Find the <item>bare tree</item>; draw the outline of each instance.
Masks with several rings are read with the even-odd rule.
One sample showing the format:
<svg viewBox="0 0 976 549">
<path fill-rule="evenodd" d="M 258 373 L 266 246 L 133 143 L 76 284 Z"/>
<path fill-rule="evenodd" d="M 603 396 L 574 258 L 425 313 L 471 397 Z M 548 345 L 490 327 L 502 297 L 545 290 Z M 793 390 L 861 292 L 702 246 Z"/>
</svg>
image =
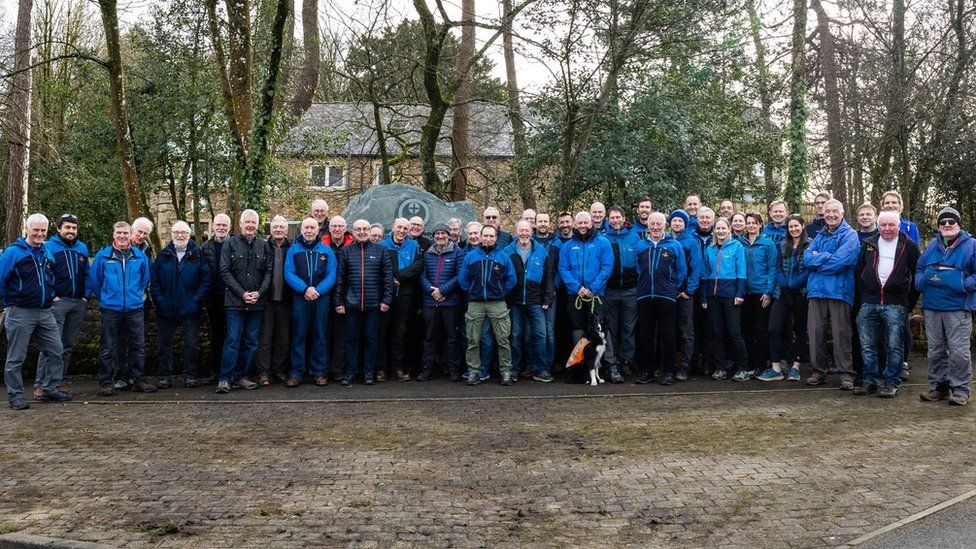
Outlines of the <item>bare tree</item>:
<svg viewBox="0 0 976 549">
<path fill-rule="evenodd" d="M 830 26 L 830 20 L 819 0 L 811 0 L 811 6 L 817 15 L 818 27 L 818 33 L 820 40 L 820 59 L 825 91 L 824 96 L 824 103 L 827 116 L 827 131 L 829 166 L 832 196 L 836 199 L 847 205 L 847 189 L 845 179 L 845 167 L 840 99 L 838 89 L 838 73 L 834 39 Z"/>
<path fill-rule="evenodd" d="M 30 52 L 33 0 L 20 0 L 14 44 L 14 75 L 10 91 L 10 104 L 7 111 L 7 141 L 9 146 L 5 234 L 5 242 L 11 242 L 21 236 L 23 222 L 26 217 L 31 130 L 31 89 Z"/>
<path fill-rule="evenodd" d="M 518 166 L 525 159 L 527 152 L 526 133 L 520 98 L 520 91 L 517 83 L 515 57 L 511 19 L 507 17 L 512 9 L 512 0 L 503 0 L 503 13 L 509 22 L 505 29 L 503 36 L 503 46 L 506 74 L 509 110 L 509 115 L 512 127 L 515 168 L 510 172 L 515 178 L 516 185 L 519 190 L 524 209 L 536 209 L 536 200 L 531 186 L 518 181 Z"/>
</svg>

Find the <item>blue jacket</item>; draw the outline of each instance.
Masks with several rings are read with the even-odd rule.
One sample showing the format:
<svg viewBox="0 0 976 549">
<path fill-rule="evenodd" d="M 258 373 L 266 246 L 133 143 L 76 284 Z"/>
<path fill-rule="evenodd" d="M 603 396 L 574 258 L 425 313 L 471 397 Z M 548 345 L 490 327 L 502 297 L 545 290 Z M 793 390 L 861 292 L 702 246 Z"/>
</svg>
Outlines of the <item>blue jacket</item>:
<svg viewBox="0 0 976 549">
<path fill-rule="evenodd" d="M 465 253 L 461 248 L 452 242 L 448 242 L 443 251 L 438 250 L 436 245 L 432 245 L 424 254 L 424 267 L 420 281 L 424 307 L 456 307 L 462 305 L 462 297 L 458 277 Z M 438 288 L 445 300 L 440 302 L 435 301 L 431 294 L 432 288 Z"/>
<path fill-rule="evenodd" d="M 607 283 L 607 288 L 620 289 L 630 289 L 636 287 L 637 283 L 636 256 L 637 246 L 642 240 L 638 231 L 627 227 L 622 227 L 620 231 L 616 231 L 609 227 L 604 236 L 610 241 L 614 260 L 613 272 Z"/>
<path fill-rule="evenodd" d="M 192 240 L 187 243 L 187 249 L 182 261 L 178 260 L 174 245 L 171 241 L 160 253 L 158 258 L 150 264 L 150 290 L 158 316 L 168 319 L 178 319 L 194 317 L 200 314 L 209 289 L 212 277 L 207 261 L 203 257 L 200 249 Z"/>
<path fill-rule="evenodd" d="M 647 240 L 641 240 L 636 247 L 636 261 L 637 281 L 636 290 L 637 300 L 648 298 L 660 298 L 675 301 L 687 277 L 687 261 L 682 245 L 671 236 L 667 235 L 658 243 Z"/>
<path fill-rule="evenodd" d="M 965 231 L 961 231 L 952 245 L 946 248 L 940 235 L 936 235 L 919 257 L 916 268 L 916 287 L 922 294 L 923 309 L 937 311 L 945 311 L 976 310 L 976 240 Z"/>
<path fill-rule="evenodd" d="M 777 261 L 778 255 L 777 246 L 770 237 L 760 234 L 754 243 L 749 243 L 747 236 L 737 239 L 742 243 L 745 250 L 747 269 L 747 294 L 763 294 L 771 297 L 775 294 Z"/>
<path fill-rule="evenodd" d="M 921 245 L 919 229 L 915 223 L 909 220 L 900 217 L 900 226 L 899 228 L 900 232 L 905 233 L 915 244 L 919 246 Z"/>
<path fill-rule="evenodd" d="M 842 299 L 853 306 L 855 290 L 854 271 L 860 251 L 860 240 L 855 232 L 846 221 L 842 221 L 840 226 L 834 231 L 829 231 L 826 226 L 819 232 L 803 256 L 803 267 L 810 271 L 807 283 L 807 298 Z"/>
<path fill-rule="evenodd" d="M 690 232 L 695 235 L 699 242 L 700 243 L 702 255 L 704 256 L 704 252 L 707 247 L 711 245 L 713 237 L 711 229 L 708 233 L 701 233 L 697 227 L 693 230 L 686 228 L 685 232 Z"/>
<path fill-rule="evenodd" d="M 516 239 L 503 250 L 510 256 L 516 275 L 516 285 L 507 295 L 508 304 L 521 305 L 552 305 L 554 296 L 553 277 L 553 271 L 547 250 L 532 239 L 530 242 L 531 248 L 527 261 L 523 264 L 518 247 L 518 242 Z"/>
<path fill-rule="evenodd" d="M 680 290 L 692 296 L 698 289 L 703 269 L 703 257 L 699 239 L 690 231 L 686 229 L 677 235 L 676 240 L 681 246 L 685 255 L 687 266 L 687 276 L 684 284 Z"/>
<path fill-rule="evenodd" d="M 320 299 L 327 296 L 334 288 L 337 274 L 337 262 L 336 257 L 331 248 L 317 239 L 311 242 L 307 241 L 299 234 L 288 249 L 285 259 L 284 270 L 284 278 L 296 297 L 302 296 L 309 287 L 314 287 L 320 295 Z"/>
<path fill-rule="evenodd" d="M 77 298 L 86 298 L 90 293 L 88 289 L 89 255 L 88 249 L 83 242 L 76 240 L 73 244 L 69 245 L 63 241 L 59 235 L 55 235 L 43 244 L 54 261 L 54 282 L 55 292 L 58 297 Z"/>
<path fill-rule="evenodd" d="M 575 230 L 573 239 L 561 245 L 558 271 L 569 295 L 574 296 L 578 293 L 581 287 L 585 287 L 598 297 L 604 297 L 607 282 L 612 273 L 614 264 L 613 250 L 609 241 L 603 236 L 591 230 L 583 239 Z"/>
<path fill-rule="evenodd" d="M 771 221 L 764 226 L 762 234 L 763 234 L 773 240 L 777 247 L 784 241 L 787 236 L 787 226 L 785 222 L 782 226 L 777 226 Z"/>
<path fill-rule="evenodd" d="M 685 231 L 690 231 L 697 232 L 698 228 L 698 219 L 697 214 L 693 216 L 689 216 L 689 220 L 686 224 Z"/>
<path fill-rule="evenodd" d="M 724 298 L 744 298 L 746 293 L 746 285 L 747 269 L 744 246 L 737 240 L 731 237 L 720 247 L 714 244 L 708 246 L 705 250 L 703 261 L 704 266 L 700 286 L 702 290 L 700 294 L 702 302 L 706 302 L 707 298 L 713 296 Z"/>
<path fill-rule="evenodd" d="M 544 238 L 533 236 L 533 240 L 547 250 L 550 258 L 550 263 L 554 274 L 553 279 L 554 288 L 558 290 L 562 288 L 562 282 L 558 272 L 559 254 L 563 241 L 556 233 Z"/>
<path fill-rule="evenodd" d="M 483 247 L 477 246 L 466 253 L 462 262 L 458 277 L 458 283 L 467 294 L 467 302 L 476 302 L 504 301 L 506 296 L 515 286 L 517 282 L 517 275 L 513 264 L 508 254 L 496 245 L 490 253 L 486 253 Z"/>
<path fill-rule="evenodd" d="M 31 247 L 24 238 L 19 238 L 0 255 L 0 302 L 7 306 L 14 306 L 37 309 L 45 309 L 50 307 L 55 296 L 55 277 L 52 257 L 43 245 L 37 248 Z"/>
<path fill-rule="evenodd" d="M 100 308 L 123 313 L 144 309 L 144 293 L 150 280 L 149 259 L 145 254 L 132 245 L 123 253 L 110 245 L 100 250 L 96 255 L 92 264 L 89 276 L 89 282 L 92 292 L 99 300 Z"/>
<path fill-rule="evenodd" d="M 637 233 L 640 240 L 646 239 L 647 226 L 640 221 L 639 219 L 635 218 L 631 227 L 631 231 Z"/>
<path fill-rule="evenodd" d="M 394 297 L 411 295 L 415 293 L 420 274 L 423 270 L 423 249 L 419 241 L 409 237 L 401 244 L 397 244 L 390 235 L 378 243 L 389 251 L 394 277 L 400 284 L 394 286 Z"/>
<path fill-rule="evenodd" d="M 343 246 L 337 259 L 337 267 L 334 305 L 366 311 L 378 310 L 381 304 L 393 304 L 393 266 L 387 249 L 379 244 L 367 241 L 363 243 L 356 242 Z"/>
<path fill-rule="evenodd" d="M 803 252 L 808 248 L 812 241 L 806 238 L 799 247 L 787 253 L 785 240 L 780 246 L 779 259 L 777 262 L 777 283 L 774 298 L 779 299 L 783 289 L 806 292 L 806 286 L 809 273 L 803 266 Z"/>
</svg>

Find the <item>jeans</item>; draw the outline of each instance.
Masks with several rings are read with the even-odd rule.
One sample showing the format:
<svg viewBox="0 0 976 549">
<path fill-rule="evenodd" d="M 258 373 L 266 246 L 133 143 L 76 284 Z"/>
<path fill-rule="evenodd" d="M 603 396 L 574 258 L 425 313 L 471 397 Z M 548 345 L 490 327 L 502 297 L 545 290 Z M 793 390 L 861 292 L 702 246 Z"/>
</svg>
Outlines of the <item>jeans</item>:
<svg viewBox="0 0 976 549">
<path fill-rule="evenodd" d="M 898 305 L 883 305 L 863 303 L 860 308 L 857 319 L 863 362 L 862 378 L 865 383 L 878 383 L 879 360 L 880 351 L 883 346 L 887 346 L 887 357 L 883 377 L 885 384 L 898 388 L 901 382 L 905 312 L 905 307 Z"/>
<path fill-rule="evenodd" d="M 291 343 L 291 360 L 289 372 L 289 377 L 301 380 L 306 370 L 306 363 L 309 363 L 312 377 L 326 376 L 329 365 L 327 338 L 327 325 L 331 309 L 329 295 L 323 295 L 314 301 L 307 301 L 303 295 L 295 295 L 292 302 L 291 315 L 292 338 Z"/>
<path fill-rule="evenodd" d="M 271 377 L 284 377 L 289 370 L 290 340 L 291 317 L 293 304 L 290 296 L 286 296 L 283 301 L 268 301 L 264 313 L 260 330 L 259 343 L 254 359 L 256 374 Z"/>
<path fill-rule="evenodd" d="M 679 366 L 683 369 L 687 370 L 691 362 L 694 351 L 695 341 L 695 327 L 694 323 L 695 311 L 695 302 L 693 297 L 687 298 L 678 297 L 676 302 L 677 336 L 680 343 L 680 351 Z"/>
<path fill-rule="evenodd" d="M 556 340 L 555 333 L 555 323 L 557 307 L 556 299 L 548 308 L 544 310 L 545 328 L 545 349 L 543 357 L 543 365 L 546 370 L 552 369 L 555 355 L 555 344 Z"/>
<path fill-rule="evenodd" d="M 928 342 L 929 381 L 931 390 L 950 390 L 955 394 L 970 396 L 970 385 L 972 378 L 972 369 L 970 343 L 973 318 L 969 311 L 935 311 L 924 309 L 926 335 Z"/>
<path fill-rule="evenodd" d="M 363 311 L 347 306 L 345 316 L 345 331 L 346 335 L 345 350 L 346 366 L 344 378 L 351 381 L 355 376 L 358 370 L 360 347 L 360 336 L 363 336 L 365 348 L 363 364 L 363 372 L 365 380 L 372 380 L 374 373 L 379 340 L 378 336 L 380 317 L 380 310 Z"/>
<path fill-rule="evenodd" d="M 177 328 L 182 328 L 182 335 L 184 343 L 183 354 L 183 375 L 188 378 L 197 378 L 197 360 L 199 353 L 199 343 L 200 315 L 179 319 L 158 318 L 157 355 L 158 375 L 166 377 L 173 375 L 173 351 L 175 335 Z"/>
<path fill-rule="evenodd" d="M 794 362 L 799 363 L 809 362 L 809 347 L 807 337 L 807 312 L 808 306 L 807 299 L 804 293 L 798 290 L 783 289 L 779 298 L 772 303 L 769 321 L 770 357 L 772 362 L 781 364 L 788 369 Z"/>
<path fill-rule="evenodd" d="M 833 338 L 833 349 L 835 365 L 842 380 L 851 379 L 854 374 L 852 352 L 852 338 L 851 305 L 844 301 L 836 299 L 812 298 L 808 300 L 808 320 L 807 325 L 810 338 L 810 349 L 811 361 L 814 372 L 821 376 L 826 376 L 828 372 L 827 363 L 828 352 L 827 345 L 827 326 L 830 322 Z"/>
<path fill-rule="evenodd" d="M 507 306 L 504 301 L 478 302 L 468 302 L 468 308 L 465 318 L 468 340 L 466 354 L 466 361 L 469 372 L 479 372 L 481 367 L 481 355 L 479 351 L 481 335 L 487 317 L 490 322 L 495 340 L 498 346 L 499 366 L 501 373 L 510 373 L 512 365 L 512 354 L 509 338 L 511 330 L 511 320 Z"/>
<path fill-rule="evenodd" d="M 459 322 L 462 311 L 459 307 L 425 307 L 422 314 L 426 324 L 423 358 L 423 370 L 432 372 L 437 364 L 438 350 L 439 343 L 443 348 L 442 356 L 447 364 L 450 372 L 461 372 L 459 365 Z"/>
<path fill-rule="evenodd" d="M 227 333 L 223 349 L 221 367 L 218 381 L 235 382 L 247 377 L 257 347 L 264 310 L 248 311 L 237 309 L 227 309 Z"/>
<path fill-rule="evenodd" d="M 635 288 L 625 289 L 612 289 L 608 288 L 605 293 L 606 312 L 609 323 L 609 330 L 616 358 L 620 361 L 634 363 L 636 350 L 635 339 L 635 333 L 638 320 L 638 306 Z"/>
<path fill-rule="evenodd" d="M 525 305 L 512 305 L 510 312 L 512 326 L 511 330 L 512 352 L 512 371 L 517 374 L 526 371 L 541 373 L 548 371 L 548 365 L 544 363 L 545 347 L 545 313 L 540 304 L 529 304 Z"/>
<path fill-rule="evenodd" d="M 122 313 L 101 308 L 101 347 L 99 353 L 99 364 L 97 375 L 100 385 L 112 384 L 113 376 L 119 380 L 125 376 L 140 381 L 144 376 L 145 352 L 145 342 L 144 311 L 138 310 Z M 125 352 L 127 359 L 127 365 L 118 364 L 119 347 L 124 339 L 126 347 Z"/>
<path fill-rule="evenodd" d="M 711 296 L 707 298 L 708 323 L 712 330 L 712 337 L 710 347 L 713 351 L 713 358 L 715 370 L 727 370 L 726 353 L 725 346 L 729 345 L 732 352 L 732 360 L 736 371 L 747 370 L 747 354 L 745 342 L 741 332 L 741 306 L 735 306 L 733 298 L 727 298 Z"/>
<path fill-rule="evenodd" d="M 60 360 L 62 350 L 58 326 L 51 309 L 37 309 L 14 306 L 8 306 L 5 312 L 4 323 L 8 338 L 7 354 L 4 372 L 4 379 L 10 401 L 22 399 L 24 390 L 21 369 L 27 354 L 28 345 L 33 337 L 39 349 L 50 356 L 48 370 L 63 371 Z M 57 390 L 61 382 L 52 374 L 41 387 L 46 393 Z"/>
<path fill-rule="evenodd" d="M 675 374 L 675 324 L 676 302 L 663 298 L 654 298 L 648 297 L 637 301 L 640 331 L 640 343 L 643 348 L 641 355 L 643 362 L 640 366 L 640 372 L 648 372 L 653 371 L 655 341 L 661 348 L 661 369 L 664 374 Z"/>
<path fill-rule="evenodd" d="M 70 363 L 71 352 L 76 341 L 81 327 L 84 321 L 87 308 L 87 302 L 80 298 L 60 298 L 52 304 L 51 310 L 58 326 L 63 351 L 60 361 L 45 352 L 41 352 L 38 359 L 38 366 L 34 388 L 40 388 L 61 385 Z"/>
<path fill-rule="evenodd" d="M 226 311 L 223 302 L 223 294 L 216 295 L 212 294 L 208 295 L 206 304 L 208 323 L 208 332 L 210 340 L 210 375 L 215 377 L 219 375 L 221 368 L 222 352 L 227 332 L 226 317 Z"/>
</svg>

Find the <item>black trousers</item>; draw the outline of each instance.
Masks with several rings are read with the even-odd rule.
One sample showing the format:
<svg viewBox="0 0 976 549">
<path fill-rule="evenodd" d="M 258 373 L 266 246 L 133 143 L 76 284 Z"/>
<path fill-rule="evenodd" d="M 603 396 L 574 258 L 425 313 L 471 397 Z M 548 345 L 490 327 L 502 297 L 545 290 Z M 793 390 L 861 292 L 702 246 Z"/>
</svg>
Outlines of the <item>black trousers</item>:
<svg viewBox="0 0 976 549">
<path fill-rule="evenodd" d="M 157 337 L 157 363 L 159 376 L 169 377 L 175 373 L 173 363 L 175 334 L 178 328 L 182 328 L 183 348 L 183 375 L 192 378 L 197 377 L 197 364 L 199 352 L 199 337 L 200 315 L 179 319 L 170 319 L 159 317 L 157 324 L 158 328 Z"/>
<path fill-rule="evenodd" d="M 770 352 L 769 345 L 769 322 L 771 307 L 763 308 L 761 304 L 761 294 L 747 294 L 742 305 L 742 331 L 747 350 L 747 363 L 750 370 L 765 369 L 768 361 Z"/>
<path fill-rule="evenodd" d="M 410 370 L 405 363 L 405 358 L 408 341 L 409 324 L 415 310 L 413 296 L 409 294 L 397 296 L 393 301 L 389 310 L 384 313 L 380 313 L 379 346 L 377 353 L 376 372 L 402 371 L 406 372 Z"/>
<path fill-rule="evenodd" d="M 706 290 L 700 288 L 698 292 L 693 298 L 694 302 L 694 345 L 689 367 L 693 370 L 698 370 L 702 373 L 708 373 L 709 363 L 712 353 L 708 350 L 712 342 L 711 338 L 712 332 L 709 322 L 709 315 L 707 310 L 702 308 L 700 299 L 701 293 Z"/>
<path fill-rule="evenodd" d="M 207 298 L 206 305 L 208 320 L 208 333 L 210 341 L 209 364 L 210 376 L 215 377 L 219 375 L 221 370 L 222 352 L 226 336 L 226 311 L 224 305 L 224 295 L 209 294 Z"/>
<path fill-rule="evenodd" d="M 459 350 L 460 322 L 464 311 L 459 307 L 423 307 L 423 317 L 426 327 L 426 333 L 423 349 L 423 370 L 435 371 L 439 357 L 443 357 L 448 367 L 449 372 L 461 372 Z"/>
<path fill-rule="evenodd" d="M 809 351 L 807 329 L 807 314 L 808 304 L 806 296 L 803 292 L 796 290 L 783 289 L 780 298 L 772 303 L 769 321 L 770 357 L 772 362 L 779 362 L 783 367 L 788 369 L 794 362 L 803 363 L 809 362 Z"/>
<path fill-rule="evenodd" d="M 327 329 L 327 345 L 330 358 L 329 368 L 334 378 L 339 379 L 345 376 L 346 366 L 346 316 L 335 312 L 334 307 L 343 302 L 332 303 L 332 310 L 330 311 Z"/>
<path fill-rule="evenodd" d="M 263 315 L 259 338 L 259 345 L 255 355 L 255 368 L 259 376 L 281 379 L 285 378 L 289 372 L 291 309 L 293 304 L 289 294 L 284 301 L 269 301 Z"/>
<path fill-rule="evenodd" d="M 728 370 L 726 355 L 726 347 L 728 345 L 735 371 L 745 370 L 747 366 L 747 354 L 745 342 L 741 330 L 741 306 L 735 306 L 733 298 L 722 298 L 713 296 L 707 298 L 707 306 L 708 322 L 712 329 L 711 336 L 707 348 L 711 350 L 715 370 L 723 369 Z"/>
<path fill-rule="evenodd" d="M 652 357 L 659 356 L 655 352 L 655 344 L 661 347 L 660 366 L 663 374 L 675 373 L 675 330 L 676 302 L 662 298 L 646 298 L 638 300 L 638 312 L 639 344 L 642 350 L 639 354 L 642 360 L 640 367 L 642 372 L 653 371 Z"/>
</svg>

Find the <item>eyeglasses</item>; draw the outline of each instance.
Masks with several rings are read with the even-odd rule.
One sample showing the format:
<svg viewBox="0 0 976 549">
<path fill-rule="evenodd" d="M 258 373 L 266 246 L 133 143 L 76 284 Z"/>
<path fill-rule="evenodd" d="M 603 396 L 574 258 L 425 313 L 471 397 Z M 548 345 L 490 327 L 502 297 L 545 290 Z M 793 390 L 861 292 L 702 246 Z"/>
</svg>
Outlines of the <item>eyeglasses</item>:
<svg viewBox="0 0 976 549">
<path fill-rule="evenodd" d="M 939 220 L 938 225 L 943 226 L 954 226 L 958 223 L 955 219 L 948 218 L 948 219 Z"/>
<path fill-rule="evenodd" d="M 496 216 L 487 215 L 483 217 L 486 219 L 497 219 L 500 217 L 496 215 Z"/>
</svg>

